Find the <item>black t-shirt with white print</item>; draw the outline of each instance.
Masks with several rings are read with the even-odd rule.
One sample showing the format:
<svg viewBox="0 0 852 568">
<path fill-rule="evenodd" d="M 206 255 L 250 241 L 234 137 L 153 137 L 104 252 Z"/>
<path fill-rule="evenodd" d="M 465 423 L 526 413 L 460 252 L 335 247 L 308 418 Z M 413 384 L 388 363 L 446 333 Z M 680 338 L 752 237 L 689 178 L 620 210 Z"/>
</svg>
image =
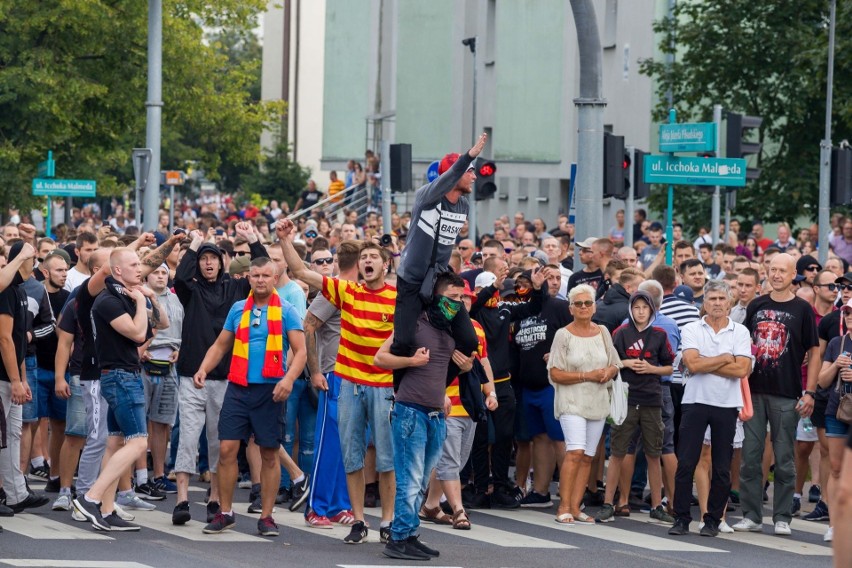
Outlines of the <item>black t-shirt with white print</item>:
<svg viewBox="0 0 852 568">
<path fill-rule="evenodd" d="M 519 321 L 516 325 L 514 337 L 514 341 L 518 348 L 519 360 L 519 374 L 520 383 L 524 388 L 535 391 L 540 391 L 550 386 L 548 378 L 547 364 L 544 357 L 550 350 L 556 331 L 574 321 L 569 311 L 569 306 L 568 302 L 545 295 L 540 313 Z"/>
</svg>

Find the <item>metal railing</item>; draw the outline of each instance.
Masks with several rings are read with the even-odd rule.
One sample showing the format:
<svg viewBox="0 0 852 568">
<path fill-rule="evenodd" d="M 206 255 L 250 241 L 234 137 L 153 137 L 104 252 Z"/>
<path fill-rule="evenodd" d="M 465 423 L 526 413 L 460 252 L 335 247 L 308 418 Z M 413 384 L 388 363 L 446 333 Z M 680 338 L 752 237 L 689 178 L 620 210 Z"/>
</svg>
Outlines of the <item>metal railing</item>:
<svg viewBox="0 0 852 568">
<path fill-rule="evenodd" d="M 322 210 L 326 217 L 332 222 L 342 215 L 343 211 L 347 209 L 358 211 L 358 224 L 362 226 L 370 209 L 371 198 L 369 186 L 352 185 L 332 196 L 327 196 L 311 206 L 303 208 L 288 215 L 287 219 L 294 220 L 304 216 L 308 216 L 315 210 Z"/>
</svg>

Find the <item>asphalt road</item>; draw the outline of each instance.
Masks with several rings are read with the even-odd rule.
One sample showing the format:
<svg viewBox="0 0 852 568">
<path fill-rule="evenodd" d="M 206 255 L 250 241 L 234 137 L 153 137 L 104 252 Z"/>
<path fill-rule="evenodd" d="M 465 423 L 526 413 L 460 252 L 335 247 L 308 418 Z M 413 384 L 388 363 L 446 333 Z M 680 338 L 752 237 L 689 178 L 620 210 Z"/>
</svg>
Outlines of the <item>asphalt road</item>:
<svg viewBox="0 0 852 568">
<path fill-rule="evenodd" d="M 235 509 L 238 515 L 236 529 L 220 535 L 203 535 L 205 485 L 193 482 L 191 493 L 193 522 L 177 528 L 170 521 L 175 496 L 157 503 L 158 511 L 135 511 L 137 521 L 143 528 L 139 533 L 105 533 L 94 531 L 88 523 L 73 522 L 69 513 L 51 511 L 48 507 L 0 521 L 5 530 L 0 536 L 0 567 L 13 566 L 69 568 L 232 568 L 242 566 L 280 566 L 333 567 L 410 566 L 535 568 L 577 566 L 588 568 L 622 566 L 626 568 L 659 568 L 663 567 L 698 568 L 742 566 L 773 568 L 792 565 L 798 568 L 824 568 L 831 565 L 831 545 L 821 540 L 828 524 L 794 520 L 792 537 L 775 537 L 768 518 L 763 533 L 741 533 L 710 538 L 698 536 L 695 522 L 690 537 L 668 537 L 667 526 L 652 523 L 647 514 L 636 513 L 606 525 L 565 527 L 554 522 L 555 509 L 524 509 L 513 511 L 471 511 L 472 530 L 460 531 L 425 523 L 420 538 L 441 551 L 441 557 L 428 562 L 401 562 L 384 558 L 377 530 L 370 531 L 367 543 L 355 546 L 342 543 L 348 527 L 323 530 L 306 527 L 302 515 L 279 507 L 274 516 L 282 531 L 278 538 L 260 537 L 256 531 L 257 515 L 247 514 L 248 490 L 237 490 Z M 378 509 L 368 509 L 368 520 L 372 527 L 379 527 Z M 733 512 L 727 519 L 733 525 L 740 517 Z M 41 484 L 31 483 L 36 490 Z"/>
</svg>

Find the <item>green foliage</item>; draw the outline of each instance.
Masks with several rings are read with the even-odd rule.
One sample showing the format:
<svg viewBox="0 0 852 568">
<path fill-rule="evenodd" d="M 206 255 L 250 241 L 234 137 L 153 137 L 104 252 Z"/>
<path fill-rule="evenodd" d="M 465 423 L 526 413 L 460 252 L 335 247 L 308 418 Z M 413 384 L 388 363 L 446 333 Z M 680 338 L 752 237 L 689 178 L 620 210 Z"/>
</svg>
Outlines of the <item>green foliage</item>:
<svg viewBox="0 0 852 568">
<path fill-rule="evenodd" d="M 125 192 L 132 181 L 131 148 L 144 146 L 147 85 L 147 2 L 113 2 L 105 0 L 7 0 L 0 4 L 0 203 L 15 204 L 23 208 L 35 205 L 29 187 L 38 162 L 44 160 L 48 150 L 53 150 L 57 165 L 57 177 L 97 179 L 99 195 Z M 279 120 L 285 109 L 281 103 L 258 102 L 259 66 L 258 50 L 230 50 L 217 41 L 205 42 L 203 27 L 217 27 L 244 38 L 256 24 L 256 15 L 266 7 L 265 0 L 165 0 L 163 12 L 163 72 L 162 169 L 183 169 L 185 160 L 195 160 L 214 180 L 240 168 L 255 168 L 260 156 L 259 137 L 264 125 Z"/>
<path fill-rule="evenodd" d="M 266 199 L 275 199 L 280 202 L 285 201 L 293 205 L 299 197 L 306 186 L 311 173 L 310 169 L 299 164 L 292 160 L 289 144 L 277 135 L 275 144 L 272 149 L 265 152 L 265 157 L 261 165 L 260 171 L 252 175 L 244 177 L 244 190 L 250 194 L 255 193 Z"/>
<path fill-rule="evenodd" d="M 749 165 L 762 168 L 761 178 L 738 192 L 735 215 L 745 219 L 762 219 L 766 221 L 793 221 L 802 214 L 816 218 L 818 197 L 819 145 L 824 128 L 828 33 L 828 2 L 824 0 L 715 0 L 711 2 L 678 2 L 671 19 L 665 18 L 655 23 L 655 31 L 660 34 L 659 49 L 663 55 L 673 54 L 676 62 L 670 66 L 662 58 L 641 61 L 640 72 L 655 78 L 660 101 L 654 110 L 654 120 L 667 121 L 668 107 L 665 94 L 671 91 L 679 122 L 712 121 L 712 104 L 721 104 L 724 110 L 763 117 L 758 140 L 764 144 L 762 153 Z M 843 51 L 852 45 L 852 4 L 838 1 L 833 124 L 834 140 L 848 137 L 852 126 L 852 58 Z M 692 188 L 677 187 L 674 214 L 690 229 L 710 223 L 710 196 Z M 651 199 L 653 209 L 665 209 L 665 191 L 656 186 Z"/>
</svg>

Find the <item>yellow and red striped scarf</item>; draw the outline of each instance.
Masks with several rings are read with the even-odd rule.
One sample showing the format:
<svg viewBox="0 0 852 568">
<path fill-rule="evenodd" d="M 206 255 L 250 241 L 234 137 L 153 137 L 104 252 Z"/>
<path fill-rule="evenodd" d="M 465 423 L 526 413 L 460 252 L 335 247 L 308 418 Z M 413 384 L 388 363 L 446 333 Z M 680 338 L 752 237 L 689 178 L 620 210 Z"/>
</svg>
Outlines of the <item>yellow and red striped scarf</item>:
<svg viewBox="0 0 852 568">
<path fill-rule="evenodd" d="M 282 376 L 283 345 L 282 304 L 277 291 L 273 290 L 267 309 L 267 318 L 268 332 L 262 374 L 263 378 L 277 378 Z M 247 298 L 235 336 L 228 380 L 240 386 L 247 386 L 250 324 L 254 305 L 253 291 Z"/>
</svg>

